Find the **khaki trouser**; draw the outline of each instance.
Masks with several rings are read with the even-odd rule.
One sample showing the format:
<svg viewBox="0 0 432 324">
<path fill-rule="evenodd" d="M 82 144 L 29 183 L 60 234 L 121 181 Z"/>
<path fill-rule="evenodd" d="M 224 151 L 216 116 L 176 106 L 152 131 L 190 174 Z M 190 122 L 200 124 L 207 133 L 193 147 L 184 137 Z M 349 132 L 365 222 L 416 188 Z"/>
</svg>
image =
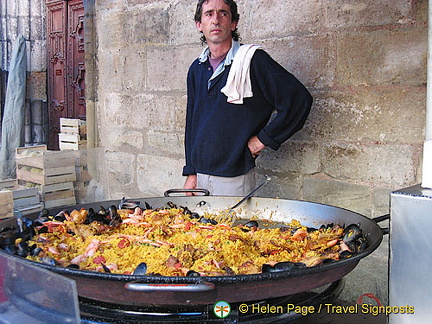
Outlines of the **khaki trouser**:
<svg viewBox="0 0 432 324">
<path fill-rule="evenodd" d="M 235 177 L 222 177 L 214 176 L 203 174 L 197 173 L 197 188 L 202 189 L 207 189 L 210 193 L 210 195 L 227 196 L 244 196 L 248 194 L 255 189 L 256 184 L 255 169 L 250 170 L 247 174 Z"/>
</svg>

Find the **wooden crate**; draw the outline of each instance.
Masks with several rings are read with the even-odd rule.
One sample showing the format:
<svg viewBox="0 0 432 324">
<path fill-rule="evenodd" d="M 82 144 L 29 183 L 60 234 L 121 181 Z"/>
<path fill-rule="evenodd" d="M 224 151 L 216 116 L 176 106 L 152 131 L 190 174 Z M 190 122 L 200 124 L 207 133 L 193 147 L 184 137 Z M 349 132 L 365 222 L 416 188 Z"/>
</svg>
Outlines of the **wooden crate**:
<svg viewBox="0 0 432 324">
<path fill-rule="evenodd" d="M 40 196 L 38 188 L 27 188 L 19 186 L 17 179 L 10 180 L 0 181 L 0 218 L 13 217 L 14 215 L 14 210 L 18 210 L 24 215 L 40 211 L 43 207 L 43 204 L 40 200 Z"/>
<path fill-rule="evenodd" d="M 74 152 L 64 151 L 48 151 L 45 144 L 40 146 L 17 148 L 16 151 L 16 166 L 17 179 L 23 181 L 43 185 L 75 181 L 76 180 L 75 163 L 76 158 Z"/>
<path fill-rule="evenodd" d="M 14 209 L 12 191 L 10 190 L 5 189 L 0 191 L 0 219 L 8 218 L 14 216 Z"/>
<path fill-rule="evenodd" d="M 85 149 L 87 146 L 87 141 L 82 139 L 80 135 L 79 134 L 59 133 L 59 146 L 60 150 L 76 150 Z"/>
<path fill-rule="evenodd" d="M 40 189 L 42 195 L 42 199 L 44 202 L 45 208 L 49 208 L 63 206 L 70 206 L 76 205 L 76 201 L 73 182 L 67 182 L 65 183 L 59 183 L 48 185 L 41 186 Z"/>
<path fill-rule="evenodd" d="M 86 121 L 85 121 L 78 119 L 64 118 L 60 118 L 60 133 L 71 134 L 75 134 L 79 135 L 83 138 L 85 138 L 87 133 L 86 130 Z"/>
</svg>

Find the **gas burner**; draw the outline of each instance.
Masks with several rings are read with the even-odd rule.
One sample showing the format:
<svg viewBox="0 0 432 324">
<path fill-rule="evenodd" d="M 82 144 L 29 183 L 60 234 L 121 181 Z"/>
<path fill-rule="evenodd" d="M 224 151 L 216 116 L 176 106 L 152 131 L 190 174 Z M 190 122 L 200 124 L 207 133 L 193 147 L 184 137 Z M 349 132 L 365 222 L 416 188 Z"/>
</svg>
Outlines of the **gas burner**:
<svg viewBox="0 0 432 324">
<path fill-rule="evenodd" d="M 243 314 L 239 310 L 241 304 L 245 310 L 244 303 L 250 311 L 253 307 L 258 308 L 272 306 L 276 309 L 287 309 L 287 305 L 300 306 L 312 306 L 316 307 L 322 304 L 330 303 L 336 300 L 344 288 L 344 280 L 343 278 L 316 291 L 306 292 L 280 297 L 263 300 L 243 302 L 230 303 L 231 311 L 229 315 L 222 319 L 217 317 L 213 311 L 215 305 L 187 305 L 183 306 L 173 305 L 159 305 L 137 306 L 106 303 L 90 299 L 79 297 L 80 310 L 82 323 L 90 324 L 93 323 L 120 324 L 152 323 L 156 324 L 163 323 L 198 323 L 202 324 L 223 323 L 284 323 L 297 320 L 303 315 L 295 312 L 253 312 L 249 311 Z"/>
</svg>

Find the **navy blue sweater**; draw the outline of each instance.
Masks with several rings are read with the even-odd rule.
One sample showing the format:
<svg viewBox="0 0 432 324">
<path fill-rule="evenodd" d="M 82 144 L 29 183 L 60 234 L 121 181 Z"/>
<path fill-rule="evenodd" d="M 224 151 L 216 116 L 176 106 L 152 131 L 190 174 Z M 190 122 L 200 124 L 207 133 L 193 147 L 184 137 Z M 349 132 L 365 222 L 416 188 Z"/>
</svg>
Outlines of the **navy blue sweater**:
<svg viewBox="0 0 432 324">
<path fill-rule="evenodd" d="M 190 67 L 187 78 L 187 109 L 185 139 L 186 164 L 183 170 L 183 176 L 200 173 L 218 176 L 232 177 L 245 174 L 255 166 L 255 160 L 252 156 L 247 146 L 248 140 L 256 134 L 261 142 L 276 151 L 282 143 L 303 127 L 312 105 L 312 98 L 309 92 L 298 80 L 275 61 L 263 50 L 257 50 L 252 58 L 250 70 L 253 97 L 244 99 L 244 104 L 235 104 L 227 103 L 227 97 L 220 90 L 225 86 L 231 66 L 227 66 L 224 72 L 215 78 L 208 90 L 207 82 L 213 73 L 208 61 L 202 63 L 197 59 Z M 275 117 L 269 122 L 273 111 L 277 111 Z"/>
</svg>

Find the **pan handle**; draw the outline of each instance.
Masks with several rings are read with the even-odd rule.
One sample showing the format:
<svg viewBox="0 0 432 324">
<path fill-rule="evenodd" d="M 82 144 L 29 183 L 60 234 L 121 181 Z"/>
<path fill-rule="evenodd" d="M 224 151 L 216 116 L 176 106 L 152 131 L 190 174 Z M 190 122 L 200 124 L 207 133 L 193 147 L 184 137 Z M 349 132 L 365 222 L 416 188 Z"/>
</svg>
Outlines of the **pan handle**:
<svg viewBox="0 0 432 324">
<path fill-rule="evenodd" d="M 175 193 L 201 193 L 205 196 L 209 196 L 210 194 L 210 192 L 208 190 L 204 189 L 170 189 L 166 191 L 165 190 L 164 196 L 166 197 L 170 197 L 170 194 Z"/>
<path fill-rule="evenodd" d="M 381 222 L 385 220 L 389 220 L 390 218 L 390 214 L 386 214 L 381 216 L 379 216 L 371 219 L 377 223 Z M 389 234 L 389 227 L 385 227 L 387 228 L 381 228 L 383 235 Z"/>
<path fill-rule="evenodd" d="M 155 283 L 151 283 L 129 282 L 131 283 L 126 283 L 125 288 L 132 291 L 149 292 L 203 292 L 212 290 L 216 287 L 213 283 L 203 282 L 196 284 L 175 284 Z"/>
</svg>

